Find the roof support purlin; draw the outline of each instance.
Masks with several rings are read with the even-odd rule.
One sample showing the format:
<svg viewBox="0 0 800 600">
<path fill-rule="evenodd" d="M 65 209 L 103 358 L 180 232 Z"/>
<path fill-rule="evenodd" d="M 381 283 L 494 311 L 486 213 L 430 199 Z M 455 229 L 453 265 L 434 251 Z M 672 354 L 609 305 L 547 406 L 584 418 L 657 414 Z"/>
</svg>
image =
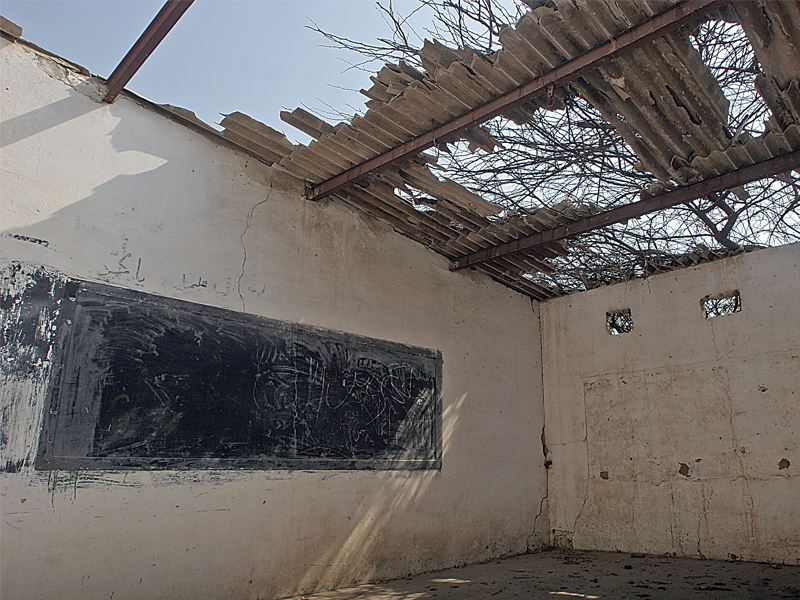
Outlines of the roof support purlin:
<svg viewBox="0 0 800 600">
<path fill-rule="evenodd" d="M 104 101 L 112 103 L 125 86 L 195 0 L 168 0 L 106 81 L 108 88 Z"/>
<path fill-rule="evenodd" d="M 691 201 L 711 193 L 733 188 L 754 181 L 792 170 L 800 170 L 800 149 L 795 151 L 725 174 L 682 187 L 642 200 L 600 213 L 572 223 L 486 249 L 458 258 L 453 263 L 453 271 L 483 263 L 542 245 L 571 237 L 607 226 Z"/>
<path fill-rule="evenodd" d="M 418 154 L 434 145 L 438 141 L 449 139 L 454 135 L 478 125 L 510 109 L 525 103 L 535 96 L 550 88 L 563 85 L 590 69 L 596 68 L 599 64 L 661 36 L 682 26 L 694 18 L 696 13 L 717 4 L 722 4 L 730 0 L 686 0 L 629 29 L 597 47 L 545 73 L 532 81 L 380 155 L 353 167 L 344 172 L 314 186 L 308 192 L 308 199 L 318 200 L 389 165 Z"/>
</svg>

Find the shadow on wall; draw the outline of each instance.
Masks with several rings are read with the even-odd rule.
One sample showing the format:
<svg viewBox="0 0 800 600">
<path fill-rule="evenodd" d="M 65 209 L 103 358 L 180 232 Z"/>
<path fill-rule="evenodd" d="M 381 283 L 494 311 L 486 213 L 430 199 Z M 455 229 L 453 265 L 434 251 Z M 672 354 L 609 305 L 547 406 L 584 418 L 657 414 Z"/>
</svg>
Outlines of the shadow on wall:
<svg viewBox="0 0 800 600">
<path fill-rule="evenodd" d="M 214 282 L 203 271 L 203 252 L 228 257 L 231 267 L 242 264 L 240 240 L 248 206 L 230 206 L 226 215 L 225 198 L 215 198 L 210 184 L 225 166 L 216 164 L 207 144 L 198 143 L 197 134 L 185 130 L 176 136 L 168 128 L 182 128 L 159 115 L 122 101 L 110 106 L 93 100 L 100 85 L 89 80 L 68 88 L 68 96 L 25 113 L 8 118 L 0 124 L 0 142 L 6 154 L 6 169 L 12 172 L 6 194 L 7 207 L 0 241 L 6 258 L 26 260 L 51 266 L 81 277 L 139 288 L 148 276 L 157 288 L 167 282 L 180 292 L 197 287 L 210 287 L 223 296 L 230 294 L 236 284 L 236 272 Z M 230 179 L 246 176 L 232 171 L 222 175 Z"/>
<path fill-rule="evenodd" d="M 437 471 L 417 471 L 402 473 L 389 473 L 381 477 L 370 497 L 365 501 L 362 513 L 348 536 L 339 547 L 328 549 L 311 563 L 313 565 L 300 580 L 297 591 L 303 593 L 319 590 L 327 590 L 358 582 L 367 582 L 383 576 L 375 562 L 375 557 L 380 557 L 384 531 L 391 520 L 413 509 L 413 505 L 424 496 L 437 476 L 442 475 Z M 442 411 L 442 461 L 445 465 L 467 394 L 465 393 Z M 436 562 L 436 556 L 414 556 L 416 549 L 412 541 L 407 545 L 408 551 L 392 563 L 394 572 L 404 571 L 408 573 L 424 571 Z M 426 552 L 437 552 L 438 549 L 427 548 Z"/>
<path fill-rule="evenodd" d="M 79 91 L 70 90 L 70 96 L 20 115 L 5 120 L 0 123 L 0 148 L 4 148 L 48 130 L 55 128 L 103 107 L 82 101 L 78 97 L 86 101 L 86 94 Z M 83 88 L 87 93 L 92 86 L 88 84 L 80 84 L 77 89 Z"/>
</svg>

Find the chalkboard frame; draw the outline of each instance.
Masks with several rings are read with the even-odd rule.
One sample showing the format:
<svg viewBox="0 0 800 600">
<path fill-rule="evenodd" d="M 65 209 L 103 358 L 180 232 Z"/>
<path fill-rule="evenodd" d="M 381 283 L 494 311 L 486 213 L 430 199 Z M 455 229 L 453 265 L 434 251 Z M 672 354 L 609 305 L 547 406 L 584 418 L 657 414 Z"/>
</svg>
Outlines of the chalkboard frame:
<svg viewBox="0 0 800 600">
<path fill-rule="evenodd" d="M 277 320 L 216 307 L 83 280 L 71 279 L 65 285 L 53 351 L 53 367 L 35 468 L 41 470 L 183 470 L 197 469 L 288 470 L 440 470 L 442 463 L 442 355 L 439 351 L 301 324 Z M 138 303 L 166 310 L 179 311 L 249 327 L 263 328 L 289 336 L 296 334 L 316 337 L 322 340 L 376 349 L 425 361 L 434 371 L 435 390 L 429 401 L 433 420 L 429 433 L 432 451 L 426 459 L 413 459 L 390 457 L 371 458 L 258 456 L 226 458 L 200 457 L 168 457 L 98 456 L 59 452 L 57 448 L 66 423 L 73 422 L 82 409 L 87 412 L 85 399 L 70 397 L 74 387 L 69 380 L 74 374 L 70 356 L 76 325 L 76 312 L 86 298 L 92 299 L 105 298 L 134 304 Z"/>
</svg>

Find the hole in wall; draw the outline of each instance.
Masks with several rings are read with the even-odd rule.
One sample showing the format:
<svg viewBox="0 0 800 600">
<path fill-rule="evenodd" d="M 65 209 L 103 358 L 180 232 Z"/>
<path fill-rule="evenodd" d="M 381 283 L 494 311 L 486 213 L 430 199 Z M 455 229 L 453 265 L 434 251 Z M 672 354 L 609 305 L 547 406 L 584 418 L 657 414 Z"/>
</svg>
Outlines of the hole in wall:
<svg viewBox="0 0 800 600">
<path fill-rule="evenodd" d="M 606 323 L 609 334 L 614 335 L 618 335 L 632 331 L 633 327 L 633 321 L 630 309 L 623 309 L 623 310 L 607 312 L 606 317 Z"/>
<path fill-rule="evenodd" d="M 741 298 L 739 290 L 733 290 L 714 295 L 707 296 L 701 299 L 701 305 L 704 317 L 710 319 L 720 316 L 729 315 L 741 311 L 742 305 Z"/>
</svg>

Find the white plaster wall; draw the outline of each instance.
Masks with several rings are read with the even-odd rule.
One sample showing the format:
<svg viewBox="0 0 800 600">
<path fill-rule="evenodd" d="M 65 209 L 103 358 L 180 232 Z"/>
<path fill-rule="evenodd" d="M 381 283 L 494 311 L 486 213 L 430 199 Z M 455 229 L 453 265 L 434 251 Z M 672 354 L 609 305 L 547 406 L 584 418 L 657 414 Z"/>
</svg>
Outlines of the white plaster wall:
<svg viewBox="0 0 800 600">
<path fill-rule="evenodd" d="M 385 578 L 523 551 L 547 542 L 546 513 L 539 517 L 546 486 L 540 435 L 543 425 L 539 330 L 530 300 L 478 275 L 449 272 L 447 260 L 340 204 L 313 204 L 301 198 L 301 183 L 123 97 L 111 106 L 96 102 L 102 93 L 97 84 L 24 46 L 0 43 L 2 142 L 0 158 L 0 253 L 4 259 L 46 265 L 69 275 L 235 310 L 441 350 L 443 357 L 443 466 L 440 472 L 237 472 L 37 472 L 26 466 L 21 473 L 2 474 L 2 598 L 271 598 L 368 579 Z M 36 427 L 9 447 L 36 450 Z M 42 409 L 42 395 L 31 394 L 31 419 Z"/>
<path fill-rule="evenodd" d="M 550 301 L 543 305 L 543 320 L 546 439 L 552 462 L 549 474 L 550 523 L 555 544 L 583 549 L 614 550 L 713 558 L 800 563 L 800 409 L 800 276 L 800 244 L 795 244 L 744 255 L 643 280 L 628 282 Z M 699 302 L 704 296 L 739 289 L 743 311 L 706 321 Z M 606 312 L 630 307 L 635 327 L 630 333 L 612 336 L 605 329 Z M 791 466 L 781 469 L 784 458 Z"/>
</svg>

